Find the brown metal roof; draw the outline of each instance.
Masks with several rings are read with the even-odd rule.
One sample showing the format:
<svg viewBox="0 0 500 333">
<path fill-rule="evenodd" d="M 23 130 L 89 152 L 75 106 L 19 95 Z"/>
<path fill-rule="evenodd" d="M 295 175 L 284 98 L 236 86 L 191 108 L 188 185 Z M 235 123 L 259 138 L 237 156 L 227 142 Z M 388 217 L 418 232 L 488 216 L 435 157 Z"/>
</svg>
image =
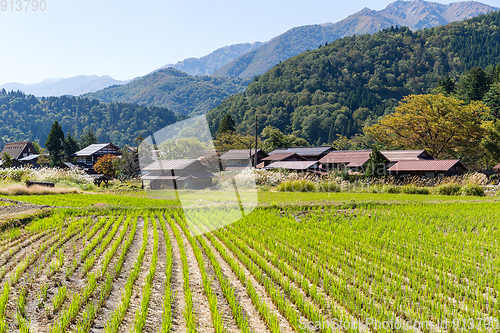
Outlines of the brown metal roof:
<svg viewBox="0 0 500 333">
<path fill-rule="evenodd" d="M 388 169 L 389 172 L 394 172 L 417 171 L 441 171 L 445 172 L 447 171 L 459 163 L 466 171 L 468 169 L 463 165 L 461 161 L 457 159 L 451 160 L 427 160 L 405 161 L 400 161 Z"/>
<path fill-rule="evenodd" d="M 146 171 L 171 170 L 181 170 L 186 168 L 190 166 L 195 163 L 199 163 L 202 167 L 202 164 L 196 159 L 179 159 L 177 160 L 157 160 L 148 165 L 144 168 L 141 170 Z"/>
<path fill-rule="evenodd" d="M 321 158 L 319 162 L 325 164 L 346 164 L 347 167 L 360 167 L 364 165 L 369 159 L 372 152 L 371 150 L 346 150 L 342 151 L 335 151 L 331 152 L 322 158 Z"/>
<path fill-rule="evenodd" d="M 419 150 L 392 150 L 380 151 L 390 162 L 396 162 L 406 160 L 432 160 L 434 159 L 424 148 Z"/>
<path fill-rule="evenodd" d="M 494 167 L 492 168 L 495 170 L 500 170 L 500 163 Z"/>
</svg>

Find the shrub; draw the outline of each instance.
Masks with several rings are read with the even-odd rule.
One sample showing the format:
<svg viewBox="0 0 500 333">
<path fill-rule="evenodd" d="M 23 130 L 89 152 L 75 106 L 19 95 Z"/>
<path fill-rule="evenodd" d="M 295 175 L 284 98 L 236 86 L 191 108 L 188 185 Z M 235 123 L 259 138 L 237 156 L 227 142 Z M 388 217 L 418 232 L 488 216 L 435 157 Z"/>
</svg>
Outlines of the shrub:
<svg viewBox="0 0 500 333">
<path fill-rule="evenodd" d="M 430 192 L 429 188 L 423 187 L 419 187 L 412 184 L 408 184 L 410 185 L 405 185 L 401 187 L 401 192 L 405 194 L 421 194 L 426 195 L 430 193 Z"/>
<path fill-rule="evenodd" d="M 340 185 L 335 182 L 329 181 L 323 181 L 318 184 L 318 191 L 321 192 L 341 192 L 341 188 Z"/>
<path fill-rule="evenodd" d="M 302 181 L 286 181 L 280 184 L 277 188 L 278 191 L 287 192 L 315 192 L 316 188 L 316 186 L 314 182 L 305 180 L 300 180 Z"/>
<path fill-rule="evenodd" d="M 401 193 L 401 187 L 394 185 L 387 185 L 383 187 L 383 192 L 388 193 L 394 194 Z"/>
<path fill-rule="evenodd" d="M 459 184 L 449 183 L 448 184 L 444 184 L 440 185 L 435 188 L 435 194 L 442 195 L 449 195 L 447 196 L 455 195 L 459 195 L 461 190 L 461 186 Z"/>
<path fill-rule="evenodd" d="M 484 189 L 479 185 L 470 183 L 465 185 L 461 188 L 460 194 L 466 196 L 485 196 L 485 194 Z"/>
</svg>

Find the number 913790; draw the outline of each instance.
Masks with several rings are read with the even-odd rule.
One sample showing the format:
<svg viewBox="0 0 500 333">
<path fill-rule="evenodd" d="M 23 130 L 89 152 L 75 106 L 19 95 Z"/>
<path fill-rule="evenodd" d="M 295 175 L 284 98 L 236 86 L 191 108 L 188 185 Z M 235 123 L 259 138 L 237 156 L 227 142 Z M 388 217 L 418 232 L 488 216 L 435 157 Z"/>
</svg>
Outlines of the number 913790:
<svg viewBox="0 0 500 333">
<path fill-rule="evenodd" d="M 0 0 L 0 7 L 1 11 L 44 11 L 46 10 L 46 0 Z"/>
</svg>

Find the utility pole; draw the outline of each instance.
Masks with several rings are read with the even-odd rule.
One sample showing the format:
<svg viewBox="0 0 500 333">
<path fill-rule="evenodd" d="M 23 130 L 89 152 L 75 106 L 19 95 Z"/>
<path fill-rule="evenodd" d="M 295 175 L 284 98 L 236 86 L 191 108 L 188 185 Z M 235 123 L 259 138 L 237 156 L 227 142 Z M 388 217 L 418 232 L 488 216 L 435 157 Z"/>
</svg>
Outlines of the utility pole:
<svg viewBox="0 0 500 333">
<path fill-rule="evenodd" d="M 258 137 L 258 131 L 257 118 L 257 114 L 255 111 L 255 143 L 254 160 L 254 165 L 256 169 L 257 167 L 257 161 L 258 161 L 257 157 L 257 153 Z"/>
</svg>

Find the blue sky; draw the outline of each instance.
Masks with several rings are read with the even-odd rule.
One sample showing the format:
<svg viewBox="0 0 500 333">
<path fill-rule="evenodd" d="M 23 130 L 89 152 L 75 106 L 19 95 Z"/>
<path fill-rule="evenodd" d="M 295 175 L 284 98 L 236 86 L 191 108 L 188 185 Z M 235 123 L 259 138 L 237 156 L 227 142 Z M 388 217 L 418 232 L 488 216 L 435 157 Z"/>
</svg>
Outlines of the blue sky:
<svg viewBox="0 0 500 333">
<path fill-rule="evenodd" d="M 8 82 L 33 83 L 54 77 L 70 77 L 78 75 L 108 75 L 121 80 L 133 78 L 150 72 L 168 63 L 174 63 L 188 57 L 201 57 L 220 47 L 243 42 L 265 41 L 294 27 L 302 25 L 338 21 L 366 7 L 377 10 L 385 8 L 392 0 L 352 0 L 348 1 L 330 0 L 290 0 L 286 1 L 258 0 L 247 1 L 221 0 L 202 1 L 196 0 L 159 1 L 147 0 L 140 1 L 122 0 L 44 0 L 46 5 L 45 11 L 33 11 L 31 6 L 27 11 L 11 11 L 10 0 L 2 0 L 7 3 L 7 10 L 0 12 L 0 84 Z M 500 0 L 482 0 L 487 4 L 500 7 Z M 454 1 L 434 0 L 434 2 L 449 3 Z M 25 5 L 34 0 L 23 0 Z"/>
</svg>

